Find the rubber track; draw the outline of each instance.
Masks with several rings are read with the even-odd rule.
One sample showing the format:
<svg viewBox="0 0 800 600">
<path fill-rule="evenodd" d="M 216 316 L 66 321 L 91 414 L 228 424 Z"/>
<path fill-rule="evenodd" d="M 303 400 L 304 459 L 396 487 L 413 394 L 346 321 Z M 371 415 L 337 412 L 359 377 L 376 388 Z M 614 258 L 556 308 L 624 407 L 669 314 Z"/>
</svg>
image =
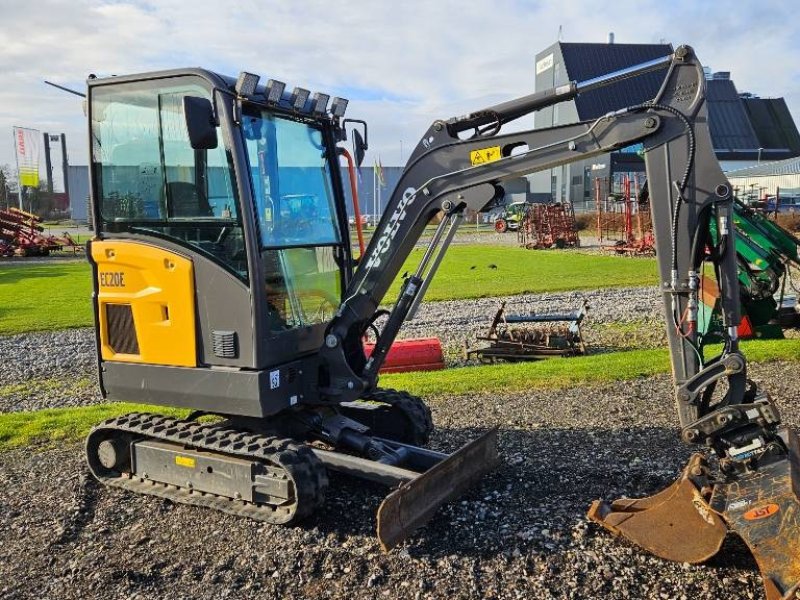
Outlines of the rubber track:
<svg viewBox="0 0 800 600">
<path fill-rule="evenodd" d="M 87 459 L 94 476 L 104 484 L 137 492 L 169 499 L 179 503 L 207 507 L 227 513 L 270 523 L 285 524 L 307 517 L 316 511 L 323 503 L 328 482 L 327 471 L 324 466 L 308 447 L 288 439 L 259 435 L 192 421 L 181 420 L 151 413 L 130 413 L 103 422 L 92 429 L 86 441 Z M 108 471 L 92 459 L 101 440 L 112 438 L 114 433 L 124 433 L 139 437 L 167 442 L 198 450 L 204 450 L 266 463 L 273 469 L 281 469 L 293 484 L 294 502 L 288 505 L 280 506 L 253 503 L 144 479 L 137 476 Z"/>
<path fill-rule="evenodd" d="M 434 429 L 430 408 L 420 398 L 405 391 L 401 391 L 389 388 L 377 388 L 360 399 L 384 403 L 396 408 L 404 414 L 409 420 L 417 439 L 409 440 L 411 444 L 421 446 L 427 444 Z"/>
</svg>

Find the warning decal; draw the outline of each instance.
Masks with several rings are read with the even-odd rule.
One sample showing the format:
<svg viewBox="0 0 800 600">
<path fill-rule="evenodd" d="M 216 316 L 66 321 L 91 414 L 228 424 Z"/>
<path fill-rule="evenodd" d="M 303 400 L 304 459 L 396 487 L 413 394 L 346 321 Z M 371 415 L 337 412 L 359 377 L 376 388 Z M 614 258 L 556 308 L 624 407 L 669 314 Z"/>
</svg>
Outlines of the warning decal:
<svg viewBox="0 0 800 600">
<path fill-rule="evenodd" d="M 177 455 L 175 458 L 175 464 L 179 466 L 190 468 L 195 468 L 195 460 L 194 458 Z"/>
<path fill-rule="evenodd" d="M 475 150 L 470 152 L 470 160 L 472 165 L 474 166 L 496 161 L 502 158 L 500 146 L 494 146 Z"/>
</svg>

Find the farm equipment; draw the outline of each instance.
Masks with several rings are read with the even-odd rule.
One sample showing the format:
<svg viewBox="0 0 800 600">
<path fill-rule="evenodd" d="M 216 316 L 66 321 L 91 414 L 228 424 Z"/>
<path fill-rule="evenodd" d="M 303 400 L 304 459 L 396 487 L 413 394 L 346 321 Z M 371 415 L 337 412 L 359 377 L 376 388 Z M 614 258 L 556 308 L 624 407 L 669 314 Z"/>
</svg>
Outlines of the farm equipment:
<svg viewBox="0 0 800 600">
<path fill-rule="evenodd" d="M 521 314 L 506 314 L 506 302 L 502 302 L 494 317 L 487 333 L 477 336 L 477 341 L 483 346 L 472 348 L 465 346 L 465 358 L 468 360 L 473 357 L 484 363 L 492 363 L 501 360 L 511 361 L 530 360 L 555 356 L 567 357 L 584 354 L 586 350 L 581 331 L 581 324 L 587 313 L 588 305 L 584 302 L 579 309 L 567 313 Z M 525 324 L 537 324 L 526 328 Z"/>
<path fill-rule="evenodd" d="M 427 338 L 414 338 L 395 341 L 387 354 L 380 372 L 385 373 L 397 373 L 404 372 L 442 370 L 445 366 L 443 352 L 440 338 L 435 337 Z M 375 342 L 365 341 L 364 346 L 366 358 L 370 357 L 375 346 Z"/>
<path fill-rule="evenodd" d="M 530 203 L 523 201 L 511 203 L 505 206 L 495 221 L 494 228 L 497 233 L 505 233 L 509 231 L 515 231 L 519 229 L 529 207 Z"/>
<path fill-rule="evenodd" d="M 740 297 L 743 315 L 740 330 L 740 337 L 783 338 L 785 329 L 800 327 L 800 314 L 797 310 L 795 297 L 787 297 L 787 284 L 791 282 L 791 272 L 800 266 L 800 240 L 763 214 L 735 199 L 733 221 L 737 232 L 736 243 Z M 703 318 L 700 322 L 700 330 L 708 341 L 720 340 L 719 289 L 710 278 L 704 276 L 701 280 Z M 712 236 L 717 237 L 716 224 L 710 223 Z"/>
<path fill-rule="evenodd" d="M 617 192 L 611 188 L 612 181 L 605 178 L 595 178 L 595 196 L 597 231 L 598 242 L 603 250 L 610 250 L 619 254 L 644 255 L 651 255 L 655 253 L 655 241 L 646 190 L 646 184 L 639 186 L 639 176 L 622 175 Z"/>
<path fill-rule="evenodd" d="M 83 248 L 66 232 L 60 237 L 43 233 L 45 228 L 41 225 L 42 219 L 34 214 L 13 207 L 6 210 L 0 210 L 0 256 L 47 256 L 52 252 L 70 248 L 74 253 Z"/>
<path fill-rule="evenodd" d="M 732 191 L 715 158 L 708 129 L 704 71 L 691 48 L 683 45 L 668 56 L 584 82 L 573 82 L 431 125 L 413 151 L 369 246 L 353 269 L 336 148 L 343 138 L 346 101 L 296 88 L 289 94 L 282 83 L 245 73 L 233 80 L 198 68 L 88 80 L 88 110 L 92 140 L 92 200 L 96 237 L 91 242 L 100 385 L 104 398 L 187 408 L 224 419 L 216 424 L 135 412 L 101 423 L 90 432 L 85 448 L 91 473 L 108 485 L 284 525 L 321 509 L 330 469 L 397 486 L 378 510 L 378 536 L 384 549 L 391 548 L 434 516 L 437 506 L 455 497 L 498 463 L 494 430 L 448 456 L 422 448 L 432 430 L 430 413 L 419 397 L 378 387 L 378 373 L 405 319 L 416 310 L 465 213 L 495 207 L 505 181 L 642 143 L 650 188 L 651 208 L 681 437 L 699 450 L 675 485 L 649 499 L 594 503 L 589 518 L 663 558 L 699 563 L 715 553 L 729 530 L 745 539 L 762 571 L 768 600 L 790 597 L 800 582 L 800 504 L 796 493 L 800 451 L 795 433 L 782 425 L 776 404 L 747 377 L 746 360 L 739 347 L 740 305 Z M 537 130 L 500 133 L 504 124 L 587 91 L 660 69 L 666 77 L 655 99 L 592 120 Z M 719 288 L 724 340 L 720 356 L 705 358 L 697 329 L 699 284 L 705 261 L 712 261 Z M 404 281 L 368 359 L 361 340 L 426 227 L 438 214 L 442 217 L 418 265 Z M 283 218 L 282 199 L 299 193 L 313 197 L 316 219 L 300 231 Z M 718 238 L 710 236 L 710 221 L 717 222 Z M 121 212 L 115 203 L 133 198 Z"/>
<path fill-rule="evenodd" d="M 580 247 L 580 240 L 575 219 L 574 208 L 570 202 L 559 202 L 544 204 L 529 204 L 518 230 L 518 239 L 522 247 L 530 249 L 536 249 Z"/>
</svg>

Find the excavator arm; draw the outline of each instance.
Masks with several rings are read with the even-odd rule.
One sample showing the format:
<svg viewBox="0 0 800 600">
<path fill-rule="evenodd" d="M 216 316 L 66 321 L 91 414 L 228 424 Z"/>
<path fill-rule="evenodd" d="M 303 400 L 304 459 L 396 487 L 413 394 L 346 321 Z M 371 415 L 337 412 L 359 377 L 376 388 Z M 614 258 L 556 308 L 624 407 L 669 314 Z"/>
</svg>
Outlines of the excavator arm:
<svg viewBox="0 0 800 600">
<path fill-rule="evenodd" d="M 722 234 L 716 262 L 723 294 L 723 316 L 729 338 L 727 354 L 737 354 L 736 326 L 740 317 L 736 286 L 736 258 L 732 248 L 732 192 L 714 156 L 707 128 L 703 70 L 690 48 L 683 46 L 670 56 L 585 82 L 575 82 L 457 118 L 433 123 L 414 150 L 328 331 L 321 354 L 328 366 L 330 385 L 326 391 L 331 397 L 355 396 L 375 385 L 379 368 L 401 326 L 418 305 L 465 211 L 482 211 L 502 196 L 504 181 L 611 152 L 636 143 L 643 143 L 654 216 L 659 262 L 676 384 L 681 386 L 703 370 L 696 332 L 698 270 L 705 255 L 710 219 L 717 219 Z M 587 91 L 656 69 L 666 69 L 668 75 L 654 100 L 605 115 L 595 120 L 557 127 L 501 135 L 498 130 L 504 124 Z M 438 214 L 443 216 L 415 272 L 406 278 L 370 359 L 364 357 L 360 339 L 426 227 Z M 678 410 L 684 426 L 696 420 L 700 412 L 690 405 Z"/>
<path fill-rule="evenodd" d="M 791 597 L 800 578 L 800 503 L 797 498 L 798 441 L 794 433 L 781 425 L 777 407 L 747 379 L 746 360 L 739 350 L 737 331 L 740 315 L 732 190 L 715 157 L 709 134 L 703 69 L 690 46 L 680 46 L 672 55 L 585 82 L 575 82 L 445 121 L 434 121 L 414 150 L 326 335 L 320 352 L 324 400 L 348 403 L 376 386 L 378 371 L 403 322 L 415 311 L 465 212 L 483 210 L 502 196 L 503 181 L 603 154 L 640 142 L 644 147 L 658 264 L 675 388 L 675 400 L 683 441 L 703 447 L 674 485 L 652 498 L 593 504 L 588 517 L 660 556 L 685 562 L 699 562 L 715 554 L 728 530 L 740 534 L 751 548 L 763 573 L 769 600 Z M 667 72 L 658 94 L 650 101 L 588 121 L 552 128 L 501 134 L 502 126 L 540 109 L 575 97 L 580 93 L 658 69 Z M 720 292 L 725 341 L 722 354 L 709 360 L 703 356 L 698 329 L 698 295 L 703 263 L 710 256 Z M 366 358 L 360 340 L 411 252 L 437 214 L 442 218 L 416 270 L 406 277 L 370 357 Z"/>
</svg>

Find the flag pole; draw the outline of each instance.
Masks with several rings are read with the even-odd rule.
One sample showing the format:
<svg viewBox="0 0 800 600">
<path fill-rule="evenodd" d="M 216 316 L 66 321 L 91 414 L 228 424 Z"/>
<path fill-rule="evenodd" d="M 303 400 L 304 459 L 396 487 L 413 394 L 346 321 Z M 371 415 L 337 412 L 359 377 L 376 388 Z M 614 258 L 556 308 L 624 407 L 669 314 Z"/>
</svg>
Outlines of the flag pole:
<svg viewBox="0 0 800 600">
<path fill-rule="evenodd" d="M 23 210 L 23 189 L 21 178 L 21 174 L 19 166 L 19 157 L 18 142 L 19 130 L 18 126 L 13 128 L 14 146 L 14 151 L 17 174 L 18 182 L 18 201 L 19 209 Z"/>
</svg>

